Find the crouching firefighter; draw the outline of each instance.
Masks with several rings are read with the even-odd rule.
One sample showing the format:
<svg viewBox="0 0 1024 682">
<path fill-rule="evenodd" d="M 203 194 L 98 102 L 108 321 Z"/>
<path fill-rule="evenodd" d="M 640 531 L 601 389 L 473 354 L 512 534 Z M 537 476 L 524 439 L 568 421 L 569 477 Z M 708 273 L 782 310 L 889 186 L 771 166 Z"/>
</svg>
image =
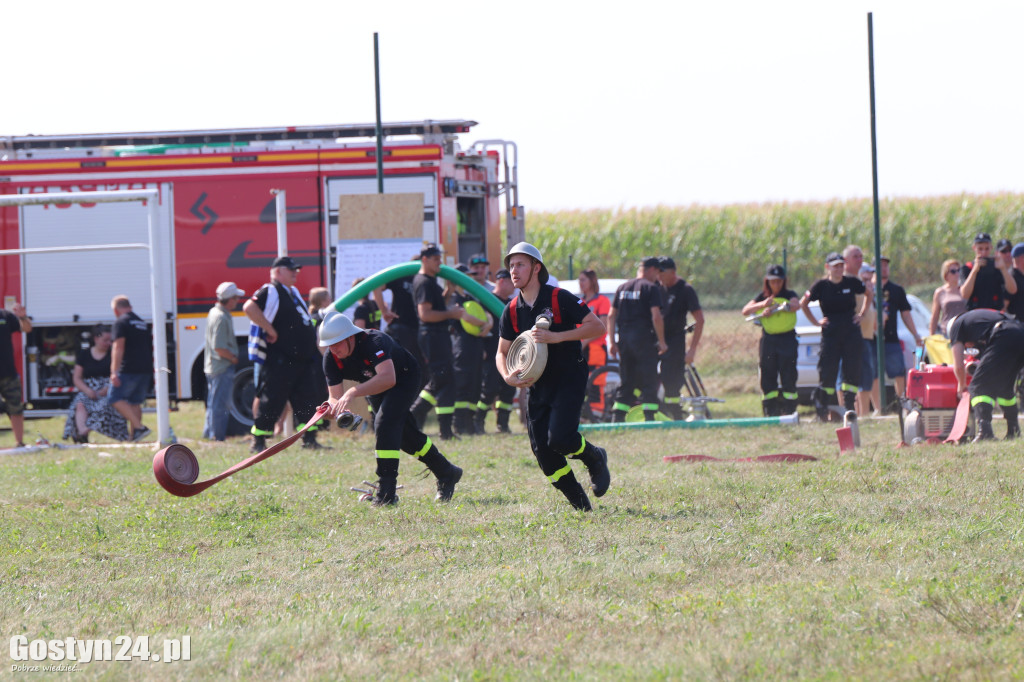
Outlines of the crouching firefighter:
<svg viewBox="0 0 1024 682">
<path fill-rule="evenodd" d="M 1007 425 L 1006 439 L 1011 439 L 1020 436 L 1018 417 L 1019 410 L 1014 383 L 1024 365 L 1024 324 L 994 310 L 976 308 L 954 318 L 947 324 L 947 332 L 952 348 L 958 396 L 966 390 L 965 346 L 977 348 L 980 353 L 968 388 L 977 429 L 974 442 L 995 438 L 992 427 L 993 407 L 999 404 Z"/>
<path fill-rule="evenodd" d="M 596 337 L 602 333 L 603 325 L 583 301 L 566 291 L 546 284 L 549 276 L 538 248 L 521 241 L 510 249 L 504 260 L 514 285 L 521 291 L 505 308 L 499 322 L 499 343 L 495 358 L 497 370 L 508 385 L 528 389 L 527 423 L 531 446 L 542 472 L 576 509 L 590 511 L 591 504 L 586 492 L 577 480 L 567 459 L 580 459 L 588 470 L 594 495 L 600 497 L 607 491 L 610 481 L 606 451 L 586 441 L 578 431 L 581 409 L 585 398 L 588 367 L 582 356 L 581 339 Z M 521 378 L 521 371 L 508 372 L 506 358 L 515 339 L 528 329 L 534 343 L 547 344 L 547 361 L 543 373 L 535 380 Z M 538 317 L 547 317 L 551 323 L 548 329 L 533 328 Z"/>
<path fill-rule="evenodd" d="M 421 384 L 419 365 L 410 353 L 381 331 L 360 329 L 347 317 L 338 312 L 327 316 L 319 328 L 319 346 L 330 350 L 323 355 L 323 368 L 328 384 L 330 412 L 335 418 L 345 412 L 353 398 L 364 396 L 368 398 L 374 415 L 376 470 L 379 481 L 373 503 L 377 506 L 394 505 L 399 501 L 396 492 L 400 450 L 417 458 L 436 476 L 437 501 L 449 501 L 463 472 L 444 457 L 428 437 L 419 430 L 410 409 L 419 392 Z M 343 390 L 342 380 L 359 382 L 347 390 Z"/>
</svg>

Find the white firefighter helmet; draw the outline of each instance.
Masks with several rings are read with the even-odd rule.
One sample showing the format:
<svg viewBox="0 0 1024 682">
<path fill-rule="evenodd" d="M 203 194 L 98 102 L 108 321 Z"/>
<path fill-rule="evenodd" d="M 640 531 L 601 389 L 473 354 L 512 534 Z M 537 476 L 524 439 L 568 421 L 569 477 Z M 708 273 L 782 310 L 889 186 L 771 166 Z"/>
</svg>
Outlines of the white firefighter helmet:
<svg viewBox="0 0 1024 682">
<path fill-rule="evenodd" d="M 549 275 L 540 252 L 534 245 L 526 242 L 519 242 L 510 249 L 504 259 L 504 264 L 507 269 L 511 269 L 509 267 L 511 256 L 518 254 L 526 255 L 538 262 L 541 266 L 538 281 L 542 284 L 548 283 Z"/>
<path fill-rule="evenodd" d="M 328 347 L 366 330 L 364 330 L 356 326 L 353 321 L 339 312 L 332 312 L 327 315 L 321 323 L 318 330 L 319 344 L 320 347 Z"/>
</svg>

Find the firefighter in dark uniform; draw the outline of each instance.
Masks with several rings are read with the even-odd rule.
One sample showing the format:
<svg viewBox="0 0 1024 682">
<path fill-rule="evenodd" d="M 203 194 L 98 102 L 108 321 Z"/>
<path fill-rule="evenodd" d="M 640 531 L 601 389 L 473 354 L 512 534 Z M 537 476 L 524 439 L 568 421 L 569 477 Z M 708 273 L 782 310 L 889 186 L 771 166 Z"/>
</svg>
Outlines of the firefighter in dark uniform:
<svg viewBox="0 0 1024 682">
<path fill-rule="evenodd" d="M 660 358 L 660 380 L 664 390 L 665 410 L 673 420 L 682 420 L 683 414 L 680 396 L 684 381 L 686 365 L 692 364 L 703 333 L 704 317 L 697 294 L 692 286 L 676 275 L 676 264 L 671 257 L 664 256 L 659 259 L 659 279 L 663 289 L 662 294 L 664 303 L 662 310 L 665 339 L 668 350 Z M 688 350 L 686 339 L 687 315 L 692 315 L 695 321 L 693 337 Z"/>
<path fill-rule="evenodd" d="M 658 280 L 660 260 L 653 256 L 643 261 L 637 277 L 621 285 L 616 291 L 607 321 L 610 357 L 619 356 L 620 384 L 615 394 L 613 408 L 613 422 L 622 422 L 630 408 L 636 403 L 637 390 L 646 421 L 653 421 L 658 410 L 658 360 L 667 350 L 662 313 L 662 295 Z"/>
<path fill-rule="evenodd" d="M 811 324 L 822 327 L 822 337 L 818 364 L 819 386 L 816 391 L 815 404 L 819 420 L 828 420 L 828 407 L 839 404 L 836 394 L 836 381 L 842 360 L 842 380 L 843 404 L 846 410 L 854 410 L 860 379 L 860 371 L 863 348 L 859 323 L 868 303 L 868 296 L 864 296 L 860 310 L 857 309 L 857 294 L 866 294 L 865 286 L 859 278 L 844 275 L 845 260 L 838 252 L 831 252 L 826 259 L 827 277 L 815 282 L 799 302 Z M 809 309 L 808 302 L 818 300 L 823 318 L 819 321 Z"/>
<path fill-rule="evenodd" d="M 446 297 L 437 279 L 441 264 L 441 250 L 434 244 L 429 244 L 421 251 L 421 268 L 413 280 L 413 297 L 416 304 L 419 321 L 419 345 L 429 377 L 412 408 L 417 425 L 422 425 L 431 408 L 436 409 L 442 441 L 453 438 L 452 425 L 455 393 L 452 346 L 448 321 L 464 319 L 470 324 L 481 325 L 483 321 L 477 319 L 461 308 L 448 309 Z"/>
<path fill-rule="evenodd" d="M 366 397 L 374 409 L 376 472 L 379 480 L 373 503 L 378 506 L 397 504 L 396 487 L 400 455 L 403 451 L 419 459 L 436 477 L 437 501 L 449 501 L 463 470 L 449 462 L 417 427 L 409 410 L 420 388 L 419 365 L 410 353 L 385 334 L 376 330 L 362 330 L 341 313 L 330 313 L 319 328 L 319 346 L 330 351 L 324 353 L 322 365 L 327 381 L 331 414 L 335 417 L 346 411 L 354 397 Z M 343 380 L 358 382 L 346 391 L 343 387 Z"/>
<path fill-rule="evenodd" d="M 393 280 L 373 292 L 373 299 L 380 309 L 383 321 L 387 324 L 386 333 L 412 354 L 421 365 L 423 361 L 418 342 L 418 334 L 419 320 L 416 306 L 412 293 L 413 275 Z M 392 299 L 389 307 L 382 294 L 385 289 L 392 291 Z M 421 260 L 418 255 L 411 260 Z"/>
<path fill-rule="evenodd" d="M 498 433 L 510 433 L 509 421 L 511 413 L 514 408 L 513 401 L 517 390 L 506 383 L 497 369 L 495 361 L 500 337 L 498 327 L 496 323 L 492 328 L 490 334 L 484 338 L 484 360 L 482 386 L 476 413 L 476 431 L 480 434 L 485 433 L 485 418 L 492 405 L 495 407 L 497 429 Z M 515 290 L 511 282 L 511 275 L 507 269 L 500 269 L 495 275 L 495 287 L 493 292 L 506 306 L 511 299 Z"/>
<path fill-rule="evenodd" d="M 594 494 L 599 497 L 605 494 L 610 483 L 606 451 L 585 440 L 578 430 L 581 410 L 585 396 L 588 371 L 582 356 L 581 339 L 594 337 L 601 333 L 601 323 L 583 302 L 568 292 L 548 285 L 548 273 L 537 248 L 522 241 L 511 248 L 504 261 L 513 283 L 521 291 L 505 308 L 499 322 L 500 339 L 496 356 L 496 366 L 506 383 L 517 388 L 528 388 L 527 423 L 531 446 L 542 472 L 576 509 L 591 510 L 589 497 L 575 477 L 567 458 L 581 460 L 588 469 Z M 527 329 L 535 343 L 547 344 L 548 356 L 544 371 L 534 383 L 521 377 L 518 372 L 508 373 L 506 359 L 513 341 Z M 549 329 L 532 329 L 541 315 L 552 321 Z"/>
<path fill-rule="evenodd" d="M 795 331 L 796 319 L 795 310 L 799 308 L 799 296 L 788 288 L 785 269 L 780 265 L 772 265 L 767 268 L 762 291 L 742 308 L 742 314 L 747 316 L 756 314 L 763 331 L 759 347 L 759 373 L 762 396 L 763 415 L 767 417 L 791 414 L 796 411 L 798 396 L 796 386 L 798 375 L 797 365 L 798 343 Z"/>
<path fill-rule="evenodd" d="M 266 437 L 274 434 L 274 426 L 286 404 L 290 401 L 296 423 L 301 425 L 310 419 L 321 402 L 323 378 L 319 368 L 321 357 L 316 344 L 316 331 L 308 310 L 295 284 L 300 267 L 289 256 L 281 256 L 274 261 L 271 268 L 271 282 L 258 290 L 243 306 L 245 313 L 265 336 L 267 343 L 266 355 L 256 388 L 258 403 L 254 417 L 252 451 L 259 452 L 266 449 Z M 317 426 L 315 425 L 303 433 L 303 447 L 316 450 L 322 447 L 316 441 Z"/>
<path fill-rule="evenodd" d="M 494 322 L 488 315 L 485 324 L 481 326 L 464 325 L 461 320 L 454 320 L 450 324 L 455 388 L 454 403 L 454 430 L 459 435 L 476 435 L 476 423 L 475 419 L 483 374 L 484 336 L 489 335 Z M 454 290 L 451 301 L 454 308 L 462 308 L 468 302 L 474 300 L 459 287 L 453 287 Z M 469 268 L 462 263 L 456 267 L 460 272 L 469 273 Z"/>
<path fill-rule="evenodd" d="M 963 265 L 959 271 L 960 291 L 962 296 L 966 301 L 968 310 L 982 309 L 1003 310 L 1006 300 L 1017 292 L 1016 282 L 1012 274 L 1012 262 L 1007 258 L 993 257 L 991 239 L 988 233 L 978 233 L 974 239 L 972 248 L 976 259 Z"/>
<path fill-rule="evenodd" d="M 1020 433 L 1018 421 L 1019 408 L 1014 384 L 1024 365 L 1024 324 L 1002 313 L 985 308 L 962 313 L 949 322 L 947 331 L 954 358 L 953 367 L 958 382 L 957 391 L 959 397 L 967 388 L 964 355 L 964 347 L 976 347 L 980 352 L 971 380 L 969 391 L 977 428 L 975 442 L 994 438 L 992 423 L 993 408 L 997 405 L 1001 407 L 1007 426 L 1006 439 L 1017 438 Z"/>
</svg>

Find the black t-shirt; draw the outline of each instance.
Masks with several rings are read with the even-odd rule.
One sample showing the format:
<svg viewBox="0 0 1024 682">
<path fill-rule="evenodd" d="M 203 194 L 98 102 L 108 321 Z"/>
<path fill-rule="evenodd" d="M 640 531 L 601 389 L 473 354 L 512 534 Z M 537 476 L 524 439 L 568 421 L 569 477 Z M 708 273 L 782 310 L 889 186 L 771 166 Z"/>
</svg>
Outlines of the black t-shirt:
<svg viewBox="0 0 1024 682">
<path fill-rule="evenodd" d="M 349 357 L 340 360 L 328 350 L 323 356 L 323 369 L 329 386 L 337 385 L 346 380 L 363 383 L 375 376 L 377 365 L 389 359 L 394 362 L 397 384 L 412 378 L 410 373 L 416 371 L 418 376 L 418 366 L 411 354 L 399 345 L 388 335 L 376 330 L 367 330 L 356 335 L 353 350 Z"/>
<path fill-rule="evenodd" d="M 643 278 L 635 278 L 621 285 L 616 291 L 612 301 L 612 308 L 618 310 L 616 324 L 620 337 L 655 339 L 651 310 L 662 306 L 662 295 L 660 286 Z"/>
<path fill-rule="evenodd" d="M 885 323 L 883 332 L 885 343 L 898 343 L 897 319 L 901 311 L 908 311 L 912 309 L 908 300 L 904 288 L 888 280 L 882 287 L 884 310 L 888 316 Z"/>
<path fill-rule="evenodd" d="M 0 310 L 0 378 L 9 378 L 17 376 L 15 364 L 12 338 L 14 334 L 20 333 L 20 322 L 17 316 L 6 310 Z"/>
<path fill-rule="evenodd" d="M 662 293 L 664 300 L 662 311 L 666 342 L 685 337 L 687 314 L 692 313 L 701 309 L 696 291 L 684 280 L 680 279 L 670 287 L 666 287 Z"/>
<path fill-rule="evenodd" d="M 390 324 L 398 324 L 417 327 L 419 323 L 416 306 L 412 293 L 413 277 L 409 276 L 390 281 L 385 287 L 392 292 L 391 311 L 399 317 Z"/>
<path fill-rule="evenodd" d="M 1007 313 L 1013 316 L 1019 321 L 1024 321 L 1024 273 L 1014 268 L 1012 273 L 1017 286 L 1017 293 L 1008 297 Z"/>
<path fill-rule="evenodd" d="M 417 307 L 420 303 L 429 303 L 434 311 L 446 311 L 447 307 L 442 288 L 437 281 L 437 277 L 419 273 L 413 278 L 412 287 L 413 299 Z M 431 329 L 442 328 L 447 329 L 448 320 L 444 320 L 434 323 L 420 323 Z"/>
<path fill-rule="evenodd" d="M 511 341 L 515 340 L 519 334 L 533 327 L 537 318 L 547 310 L 554 318 L 550 327 L 551 331 L 566 331 L 575 329 L 590 313 L 589 307 L 583 301 L 564 289 L 557 289 L 545 284 L 540 289 L 532 307 L 527 304 L 522 294 L 517 295 L 504 309 L 499 322 L 499 334 L 501 338 Z M 548 344 L 548 360 L 544 371 L 537 384 L 546 384 L 558 380 L 561 374 L 578 363 L 583 362 L 581 345 L 579 340 Z M 557 290 L 557 314 L 551 297 Z M 513 325 L 512 314 L 516 314 L 516 325 Z"/>
<path fill-rule="evenodd" d="M 996 267 L 992 258 L 988 256 L 986 264 L 982 267 L 975 280 L 975 284 L 971 295 L 967 300 L 967 310 L 982 309 L 1002 310 L 1004 304 L 1004 300 L 1007 296 L 1004 286 L 1002 272 Z M 970 274 L 974 264 L 970 262 L 961 267 L 959 274 L 959 282 L 961 287 Z"/>
<path fill-rule="evenodd" d="M 91 349 L 83 349 L 78 352 L 75 363 L 83 368 L 82 378 L 98 378 L 109 377 L 111 360 L 109 351 L 101 360 L 96 360 L 93 356 Z"/>
<path fill-rule="evenodd" d="M 112 340 L 116 341 L 121 338 L 125 339 L 121 366 L 115 370 L 119 373 L 136 374 L 151 374 L 153 370 L 153 359 L 152 336 L 145 322 L 133 312 L 127 312 L 119 317 L 112 328 Z"/>
<path fill-rule="evenodd" d="M 858 278 L 844 275 L 840 283 L 833 283 L 830 279 L 824 278 L 814 283 L 809 291 L 811 301 L 820 301 L 822 315 L 832 321 L 837 321 L 842 318 L 851 318 L 856 312 L 856 295 L 865 293 L 864 283 Z"/>
<path fill-rule="evenodd" d="M 363 299 L 357 306 L 353 314 L 353 321 L 361 320 L 365 323 L 365 328 L 379 330 L 380 328 L 382 315 L 376 303 L 368 299 Z"/>
<path fill-rule="evenodd" d="M 270 283 L 263 286 L 253 295 L 253 299 L 265 314 L 270 287 L 275 286 L 279 298 L 277 311 L 271 323 L 278 336 L 276 342 L 267 344 L 268 357 L 274 354 L 279 354 L 291 359 L 307 359 L 320 356 L 317 347 L 316 330 L 312 320 L 308 315 L 308 308 L 302 298 L 283 285 Z"/>
<path fill-rule="evenodd" d="M 1005 314 L 989 309 L 979 309 L 963 313 L 954 320 L 949 337 L 950 343 L 972 343 L 981 350 L 986 346 L 991 333 L 996 324 L 1009 319 Z"/>
</svg>

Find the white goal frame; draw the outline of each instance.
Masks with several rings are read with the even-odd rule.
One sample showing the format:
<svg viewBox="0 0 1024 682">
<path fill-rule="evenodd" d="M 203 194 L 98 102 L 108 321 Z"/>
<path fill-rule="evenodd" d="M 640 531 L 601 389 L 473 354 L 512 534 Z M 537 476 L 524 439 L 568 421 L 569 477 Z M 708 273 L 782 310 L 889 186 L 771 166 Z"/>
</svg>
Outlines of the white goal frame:
<svg viewBox="0 0 1024 682">
<path fill-rule="evenodd" d="M 159 276 L 162 253 L 159 237 L 158 189 L 146 189 L 7 195 L 0 195 L 0 206 L 42 205 L 60 203 L 91 203 L 142 202 L 148 207 L 148 231 L 149 243 L 130 243 L 0 250 L 0 256 L 45 253 L 140 249 L 148 250 L 151 276 L 151 301 L 153 321 L 153 348 L 157 410 L 157 431 L 160 444 L 170 444 L 168 376 L 170 372 L 167 361 L 166 330 L 166 312 L 163 307 L 162 283 Z"/>
</svg>

